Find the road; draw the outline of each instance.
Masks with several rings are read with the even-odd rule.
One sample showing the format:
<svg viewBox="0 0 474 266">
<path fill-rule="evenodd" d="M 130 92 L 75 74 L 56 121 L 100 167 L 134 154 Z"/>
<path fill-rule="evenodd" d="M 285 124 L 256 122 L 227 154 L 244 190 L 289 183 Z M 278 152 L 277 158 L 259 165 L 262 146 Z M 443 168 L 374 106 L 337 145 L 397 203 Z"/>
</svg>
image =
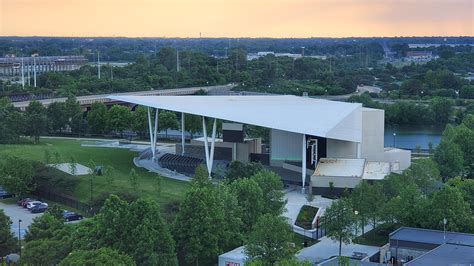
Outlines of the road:
<svg viewBox="0 0 474 266">
<path fill-rule="evenodd" d="M 77 99 L 81 106 L 88 106 L 95 102 L 112 102 L 114 101 L 106 98 L 113 94 L 114 95 L 123 95 L 146 96 L 171 96 L 186 95 L 190 95 L 194 94 L 200 90 L 203 90 L 211 94 L 214 91 L 227 91 L 234 87 L 234 84 L 226 84 L 228 85 L 209 86 L 182 88 L 159 90 L 151 90 L 134 92 L 116 93 L 94 95 L 82 96 L 78 96 Z M 46 106 L 54 102 L 65 102 L 67 98 L 64 97 L 60 98 L 56 98 L 37 100 Z M 23 110 L 29 105 L 30 101 L 23 101 L 21 102 L 14 102 L 13 104 L 14 106 Z"/>
</svg>

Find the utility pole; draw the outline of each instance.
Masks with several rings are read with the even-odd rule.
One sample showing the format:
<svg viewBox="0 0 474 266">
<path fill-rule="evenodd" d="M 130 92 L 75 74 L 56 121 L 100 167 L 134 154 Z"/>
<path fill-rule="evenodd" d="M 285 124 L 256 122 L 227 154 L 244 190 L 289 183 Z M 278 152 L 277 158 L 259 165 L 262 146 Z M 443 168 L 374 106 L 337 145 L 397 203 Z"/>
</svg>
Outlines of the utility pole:
<svg viewBox="0 0 474 266">
<path fill-rule="evenodd" d="M 34 82 L 34 86 L 35 88 L 37 84 L 36 81 L 36 65 L 35 56 L 33 56 L 33 60 L 34 62 L 33 66 Z"/>
<path fill-rule="evenodd" d="M 28 86 L 30 86 L 30 68 L 31 64 L 29 63 L 28 65 L 27 72 Z"/>
<path fill-rule="evenodd" d="M 22 84 L 22 85 L 23 90 L 25 86 L 25 82 L 24 69 L 24 59 L 22 55 L 21 62 L 21 68 Z"/>
<path fill-rule="evenodd" d="M 179 72 L 180 72 L 180 65 L 179 56 L 179 52 L 177 48 L 176 50 L 176 71 Z"/>
<path fill-rule="evenodd" d="M 101 77 L 100 66 L 100 54 L 98 49 L 97 53 L 97 57 L 98 73 L 98 79 L 102 78 Z"/>
</svg>

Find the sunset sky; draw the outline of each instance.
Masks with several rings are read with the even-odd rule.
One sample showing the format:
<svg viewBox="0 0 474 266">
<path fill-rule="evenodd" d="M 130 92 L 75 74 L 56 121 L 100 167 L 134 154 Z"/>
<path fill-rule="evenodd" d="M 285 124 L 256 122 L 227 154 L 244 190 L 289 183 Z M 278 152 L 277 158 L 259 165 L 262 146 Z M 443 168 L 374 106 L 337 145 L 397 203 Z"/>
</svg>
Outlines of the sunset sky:
<svg viewBox="0 0 474 266">
<path fill-rule="evenodd" d="M 139 37 L 199 37 L 200 31 L 203 37 L 338 37 L 361 36 L 474 36 L 474 0 L 247 0 L 0 0 L 0 36 L 116 36 Z"/>
</svg>

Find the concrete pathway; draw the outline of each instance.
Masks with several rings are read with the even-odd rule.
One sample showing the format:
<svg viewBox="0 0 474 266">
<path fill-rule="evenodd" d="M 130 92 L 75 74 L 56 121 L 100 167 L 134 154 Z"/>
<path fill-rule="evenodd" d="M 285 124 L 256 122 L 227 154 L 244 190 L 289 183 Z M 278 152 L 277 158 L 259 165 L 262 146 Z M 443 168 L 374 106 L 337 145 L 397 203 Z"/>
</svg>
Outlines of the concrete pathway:
<svg viewBox="0 0 474 266">
<path fill-rule="evenodd" d="M 303 194 L 300 187 L 295 186 L 285 191 L 284 199 L 287 201 L 286 205 L 286 209 L 283 214 L 284 217 L 288 218 L 288 221 L 293 225 L 295 222 L 300 210 L 303 205 L 308 205 L 316 207 L 323 210 L 321 214 L 324 214 L 324 209 L 331 205 L 332 201 L 331 199 L 324 198 L 316 194 L 312 202 L 308 202 L 306 198 L 306 194 Z M 294 232 L 301 233 L 299 229 Z"/>
<path fill-rule="evenodd" d="M 298 252 L 296 256 L 300 259 L 304 260 L 305 259 L 312 261 L 313 263 L 317 263 L 327 259 L 333 256 L 339 256 L 339 242 L 331 239 L 327 237 L 322 237 L 319 242 L 309 247 L 303 249 Z M 351 243 L 349 244 L 342 244 L 341 255 L 344 256 L 351 257 L 354 252 L 358 252 L 365 253 L 369 256 L 377 253 L 381 249 L 378 247 L 376 247 Z"/>
</svg>

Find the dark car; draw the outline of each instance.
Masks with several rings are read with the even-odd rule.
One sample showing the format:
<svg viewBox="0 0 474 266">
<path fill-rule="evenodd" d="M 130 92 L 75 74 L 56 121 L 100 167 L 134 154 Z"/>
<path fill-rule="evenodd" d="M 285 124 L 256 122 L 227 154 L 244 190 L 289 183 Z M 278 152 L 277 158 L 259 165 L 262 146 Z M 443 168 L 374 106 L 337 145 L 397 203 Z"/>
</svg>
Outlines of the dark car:
<svg viewBox="0 0 474 266">
<path fill-rule="evenodd" d="M 18 205 L 23 207 L 26 208 L 27 204 L 32 201 L 36 201 L 36 199 L 28 198 L 24 198 L 18 201 Z"/>
<path fill-rule="evenodd" d="M 4 188 L 0 186 L 0 199 L 10 198 L 14 196 L 14 195 L 10 193 L 3 189 Z"/>
<path fill-rule="evenodd" d="M 83 218 L 83 216 L 74 212 L 69 212 L 71 211 L 64 210 L 63 213 L 63 217 L 66 222 L 78 220 L 82 220 Z"/>
<path fill-rule="evenodd" d="M 41 213 L 46 211 L 48 207 L 48 205 L 46 204 L 39 204 L 34 206 L 29 209 L 31 213 Z"/>
</svg>

